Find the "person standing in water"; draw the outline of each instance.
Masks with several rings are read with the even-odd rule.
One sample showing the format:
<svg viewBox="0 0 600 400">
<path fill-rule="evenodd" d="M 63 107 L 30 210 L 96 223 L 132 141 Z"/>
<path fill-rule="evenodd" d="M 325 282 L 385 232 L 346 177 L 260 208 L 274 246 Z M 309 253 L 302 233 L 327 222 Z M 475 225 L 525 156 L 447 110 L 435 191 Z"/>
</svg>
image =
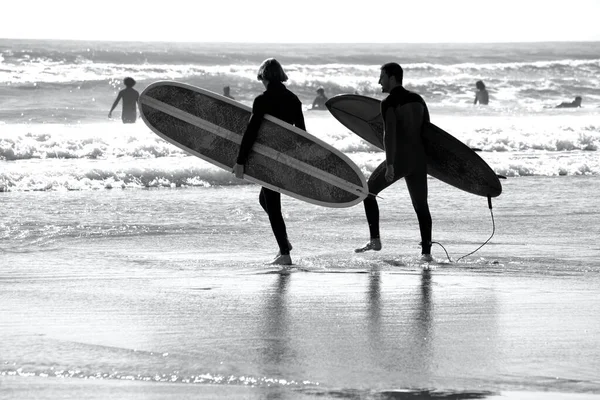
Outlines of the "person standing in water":
<svg viewBox="0 0 600 400">
<path fill-rule="evenodd" d="M 474 102 L 474 104 L 488 105 L 489 101 L 489 94 L 487 90 L 483 81 L 480 80 L 476 82 L 476 87 L 478 90 L 475 97 Z"/>
<path fill-rule="evenodd" d="M 121 99 L 123 100 L 122 111 L 122 121 L 126 124 L 131 123 L 135 123 L 137 116 L 137 102 L 139 98 L 139 93 L 132 87 L 137 83 L 134 79 L 130 77 L 126 77 L 123 82 L 126 88 L 120 91 L 109 112 L 108 117 L 112 119 L 112 112 L 116 107 Z"/>
<path fill-rule="evenodd" d="M 403 80 L 403 69 L 398 63 L 387 63 L 382 66 L 379 81 L 383 93 L 389 93 L 388 97 L 381 102 L 381 113 L 384 125 L 384 146 L 386 158 L 373 172 L 368 181 L 369 195 L 364 201 L 364 206 L 370 233 L 370 240 L 364 247 L 356 249 L 357 253 L 373 250 L 378 251 L 382 248 L 379 226 L 379 211 L 376 195 L 400 179 L 404 177 L 418 220 L 420 229 L 422 253 L 421 260 L 429 262 L 433 260 L 431 254 L 432 221 L 428 205 L 427 166 L 427 161 L 421 135 L 425 123 L 429 121 L 429 114 L 425 101 L 418 94 L 408 91 L 402 86 Z"/>
<path fill-rule="evenodd" d="M 302 111 L 302 103 L 296 95 L 286 88 L 284 84 L 288 79 L 280 63 L 275 58 L 270 58 L 263 61 L 258 70 L 257 79 L 263 83 L 266 91 L 254 99 L 251 116 L 242 139 L 236 163 L 233 167 L 233 172 L 237 178 L 243 178 L 249 153 L 255 141 L 264 116 L 268 114 L 280 119 L 305 131 L 305 123 Z M 272 263 L 278 265 L 292 265 L 290 253 L 292 247 L 288 240 L 286 228 L 281 209 L 281 193 L 263 187 L 260 192 L 259 199 L 260 204 L 268 215 L 273 232 L 279 247 L 279 252 Z"/>
<path fill-rule="evenodd" d="M 312 105 L 312 109 L 315 110 L 327 110 L 327 108 L 325 104 L 328 99 L 325 95 L 324 93 L 324 89 L 323 87 L 319 87 L 316 92 L 317 92 L 317 95 L 314 100 Z"/>
</svg>

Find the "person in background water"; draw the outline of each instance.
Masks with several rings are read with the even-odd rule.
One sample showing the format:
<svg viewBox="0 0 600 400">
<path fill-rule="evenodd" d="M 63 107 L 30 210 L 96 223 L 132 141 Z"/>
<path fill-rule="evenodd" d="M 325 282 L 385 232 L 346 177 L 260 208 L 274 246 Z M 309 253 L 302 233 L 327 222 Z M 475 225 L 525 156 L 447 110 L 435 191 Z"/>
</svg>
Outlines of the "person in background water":
<svg viewBox="0 0 600 400">
<path fill-rule="evenodd" d="M 231 99 L 235 99 L 234 98 L 230 93 L 230 88 L 229 86 L 225 86 L 224 88 L 223 86 L 223 96 L 227 97 Z"/>
<path fill-rule="evenodd" d="M 134 79 L 130 77 L 126 77 L 123 82 L 126 88 L 120 91 L 109 112 L 108 117 L 112 119 L 112 112 L 116 107 L 121 99 L 123 100 L 122 113 L 122 120 L 124 124 L 131 123 L 135 123 L 137 115 L 137 102 L 139 98 L 139 94 L 137 90 L 133 89 L 133 86 L 137 83 Z"/>
<path fill-rule="evenodd" d="M 245 132 L 242 139 L 236 163 L 233 168 L 233 172 L 237 178 L 243 178 L 249 153 L 257 137 L 258 132 L 265 114 L 269 114 L 305 131 L 305 123 L 302 111 L 302 103 L 296 95 L 287 89 L 284 84 L 288 79 L 280 63 L 275 58 L 268 58 L 260 65 L 257 76 L 258 80 L 262 82 L 267 90 L 254 99 L 251 116 Z M 292 246 L 288 240 L 286 228 L 281 209 L 281 193 L 263 187 L 260 192 L 259 199 L 260 204 L 268 215 L 273 232 L 279 247 L 279 252 L 272 263 L 276 265 L 292 265 L 290 253 Z"/>
<path fill-rule="evenodd" d="M 474 105 L 478 103 L 482 105 L 488 105 L 489 101 L 489 94 L 487 90 L 483 81 L 480 80 L 476 82 L 476 87 L 478 90 L 475 97 L 474 101 Z"/>
<path fill-rule="evenodd" d="M 327 110 L 327 108 L 325 104 L 328 99 L 325 95 L 324 93 L 324 89 L 323 87 L 319 87 L 316 92 L 317 92 L 317 95 L 314 100 L 312 105 L 312 109 L 317 110 Z"/>
<path fill-rule="evenodd" d="M 382 66 L 379 81 L 383 93 L 389 93 L 388 97 L 381 102 L 381 113 L 384 125 L 384 146 L 386 158 L 373 172 L 368 181 L 369 195 L 364 201 L 364 206 L 370 233 L 370 240 L 364 247 L 354 250 L 358 253 L 372 250 L 379 251 L 382 247 L 379 228 L 379 211 L 376 195 L 400 179 L 404 177 L 418 220 L 421 234 L 422 260 L 428 262 L 433 260 L 431 255 L 432 221 L 428 205 L 427 166 L 427 161 L 421 135 L 425 123 L 429 121 L 429 114 L 425 101 L 418 94 L 408 91 L 402 86 L 403 78 L 403 70 L 398 63 L 387 63 Z"/>
<path fill-rule="evenodd" d="M 577 108 L 581 107 L 582 99 L 582 97 L 578 96 L 577 96 L 573 102 L 563 102 L 555 107 L 556 108 Z"/>
</svg>

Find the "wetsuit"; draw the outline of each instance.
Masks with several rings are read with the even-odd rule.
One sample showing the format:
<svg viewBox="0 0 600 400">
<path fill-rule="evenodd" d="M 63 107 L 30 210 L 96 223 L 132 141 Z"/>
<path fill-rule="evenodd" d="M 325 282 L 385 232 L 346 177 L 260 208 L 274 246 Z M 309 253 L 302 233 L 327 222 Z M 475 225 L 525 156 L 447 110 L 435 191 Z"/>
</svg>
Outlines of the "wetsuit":
<svg viewBox="0 0 600 400">
<path fill-rule="evenodd" d="M 252 109 L 252 115 L 241 142 L 237 163 L 242 165 L 246 164 L 248 155 L 256 139 L 264 115 L 269 114 L 301 129 L 306 130 L 302 110 L 302 104 L 298 97 L 290 91 L 281 82 L 269 82 L 266 92 L 255 98 Z M 270 223 L 282 255 L 286 255 L 290 252 L 285 223 L 282 214 L 280 193 L 263 187 L 260 193 L 259 200 L 262 207 L 269 216 Z"/>
<path fill-rule="evenodd" d="M 372 239 L 380 237 L 379 226 L 379 209 L 375 195 L 379 193 L 401 178 L 405 178 L 413 206 L 418 218 L 421 236 L 423 254 L 430 254 L 432 230 L 432 222 L 427 200 L 428 193 L 427 182 L 427 162 L 421 137 L 411 137 L 404 130 L 401 124 L 397 124 L 397 132 L 386 132 L 385 134 L 397 134 L 396 142 L 397 146 L 394 161 L 394 178 L 393 182 L 388 182 L 385 177 L 387 160 L 383 161 L 373 172 L 368 181 L 370 195 L 364 201 L 365 211 Z M 423 99 L 418 94 L 408 91 L 399 85 L 391 91 L 389 95 L 381 104 L 381 113 L 385 123 L 386 113 L 390 107 L 395 109 L 409 103 L 416 102 L 424 105 L 424 123 L 429 121 L 429 115 L 427 107 Z"/>
</svg>

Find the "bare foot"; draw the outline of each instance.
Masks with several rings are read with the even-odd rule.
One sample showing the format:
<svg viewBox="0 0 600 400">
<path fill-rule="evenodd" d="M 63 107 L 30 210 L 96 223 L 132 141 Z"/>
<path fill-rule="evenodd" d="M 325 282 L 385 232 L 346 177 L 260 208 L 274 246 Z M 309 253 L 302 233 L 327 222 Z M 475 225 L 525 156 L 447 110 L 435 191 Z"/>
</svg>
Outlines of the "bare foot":
<svg viewBox="0 0 600 400">
<path fill-rule="evenodd" d="M 422 254 L 420 259 L 422 262 L 426 262 L 428 263 L 433 262 L 435 261 L 433 257 L 429 254 Z"/>
<path fill-rule="evenodd" d="M 371 239 L 364 247 L 356 249 L 355 250 L 356 253 L 360 253 L 365 252 L 370 250 L 379 251 L 382 249 L 381 240 L 378 238 L 374 239 Z"/>
<path fill-rule="evenodd" d="M 272 265 L 292 265 L 292 262 L 291 257 L 288 253 L 288 255 L 279 255 L 275 258 L 273 262 L 269 263 Z"/>
</svg>

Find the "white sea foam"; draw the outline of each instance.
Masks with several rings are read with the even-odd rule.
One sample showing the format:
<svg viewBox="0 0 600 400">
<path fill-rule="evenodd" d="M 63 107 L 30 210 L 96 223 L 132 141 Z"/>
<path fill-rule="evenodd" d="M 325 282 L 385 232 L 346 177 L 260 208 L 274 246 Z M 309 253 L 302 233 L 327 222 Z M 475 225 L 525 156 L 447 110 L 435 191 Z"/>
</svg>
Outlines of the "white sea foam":
<svg viewBox="0 0 600 400">
<path fill-rule="evenodd" d="M 600 174 L 597 153 L 600 143 L 600 63 L 597 43 L 548 46 L 544 44 L 518 45 L 346 45 L 292 46 L 229 45 L 85 43 L 0 40 L 0 91 L 4 100 L 0 115 L 0 187 L 10 191 L 200 186 L 240 184 L 230 174 L 187 154 L 153 134 L 142 122 L 128 126 L 106 119 L 124 76 L 135 76 L 139 91 L 156 79 L 174 79 L 221 93 L 222 86 L 229 85 L 236 99 L 247 105 L 264 89 L 256 79 L 257 65 L 268 56 L 276 56 L 283 62 L 290 79 L 287 84 L 303 101 L 308 131 L 351 157 L 367 177 L 383 159 L 383 153 L 346 129 L 326 111 L 308 111 L 317 86 L 325 86 L 327 96 L 356 91 L 375 98 L 383 98 L 378 82 L 380 64 L 402 55 L 406 86 L 422 95 L 428 103 L 432 121 L 468 145 L 482 150 L 480 154 L 497 173 L 508 176 Z M 488 85 L 491 101 L 488 107 L 473 106 L 474 82 L 482 78 Z M 552 109 L 558 102 L 572 99 L 576 95 L 583 95 L 583 109 Z M 118 121 L 120 107 L 113 113 Z"/>
<path fill-rule="evenodd" d="M 60 190 L 87 190 L 111 188 L 134 188 L 236 185 L 246 183 L 233 178 L 232 174 L 186 153 L 158 137 L 140 122 L 132 126 L 115 123 L 68 125 L 0 125 L 0 154 L 2 167 L 0 171 L 0 186 L 3 191 Z M 484 150 L 478 154 L 500 175 L 511 176 L 600 175 L 600 162 L 597 153 L 600 143 L 600 128 L 592 117 L 587 118 L 568 115 L 556 117 L 521 117 L 503 118 L 496 116 L 455 117 L 442 115 L 433 121 L 469 146 Z M 384 160 L 384 153 L 350 132 L 326 112 L 306 112 L 307 130 L 311 133 L 349 156 L 367 177 Z"/>
</svg>

